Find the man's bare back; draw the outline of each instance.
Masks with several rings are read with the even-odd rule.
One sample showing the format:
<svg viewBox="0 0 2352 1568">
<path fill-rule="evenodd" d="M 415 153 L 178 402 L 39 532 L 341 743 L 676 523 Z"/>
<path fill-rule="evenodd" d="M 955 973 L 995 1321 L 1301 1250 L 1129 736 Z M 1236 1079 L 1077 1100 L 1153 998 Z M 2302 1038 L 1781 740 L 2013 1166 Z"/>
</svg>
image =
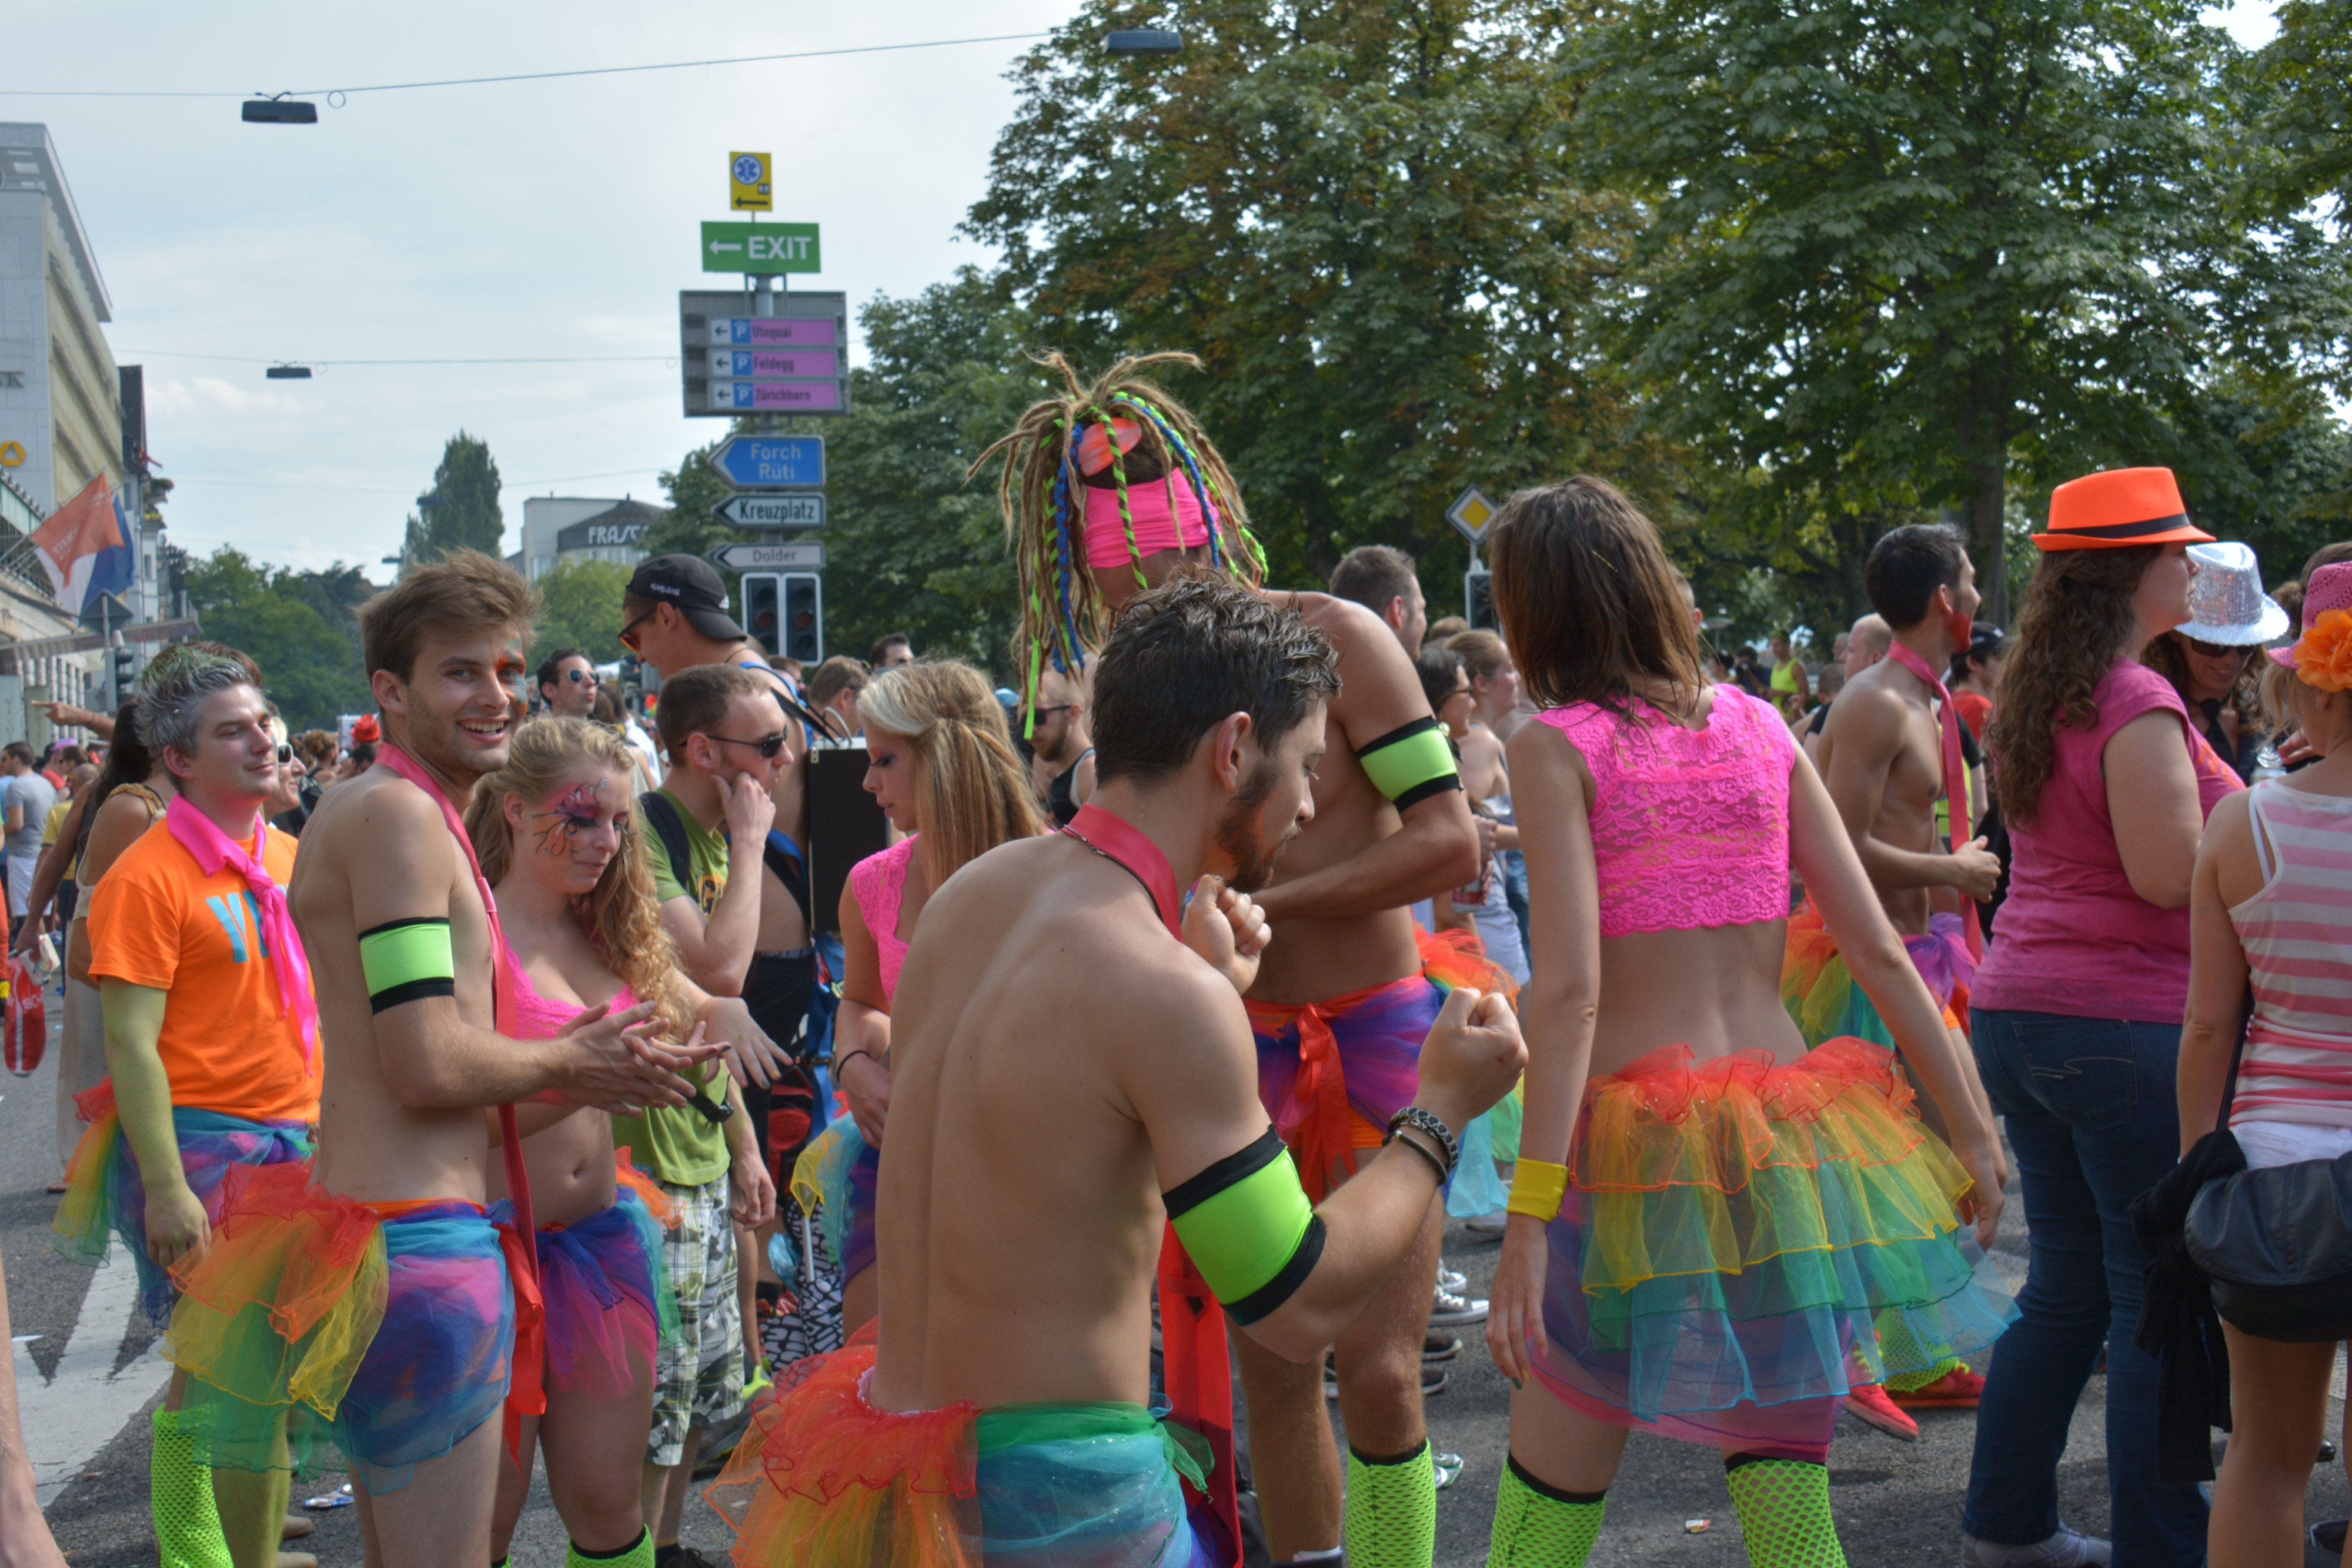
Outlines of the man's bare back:
<svg viewBox="0 0 2352 1568">
<path fill-rule="evenodd" d="M 1890 657 L 1873 664 L 1850 679 L 1831 708 L 1820 742 L 1818 768 L 1858 846 L 1865 836 L 1897 849 L 1922 853 L 1940 852 L 1935 809 L 1944 793 L 1940 725 L 1932 697 L 1925 695 L 1922 682 Z M 1929 885 L 1890 885 L 1879 876 L 1873 877 L 1880 900 L 1898 934 L 1927 934 L 1933 909 Z"/>
</svg>

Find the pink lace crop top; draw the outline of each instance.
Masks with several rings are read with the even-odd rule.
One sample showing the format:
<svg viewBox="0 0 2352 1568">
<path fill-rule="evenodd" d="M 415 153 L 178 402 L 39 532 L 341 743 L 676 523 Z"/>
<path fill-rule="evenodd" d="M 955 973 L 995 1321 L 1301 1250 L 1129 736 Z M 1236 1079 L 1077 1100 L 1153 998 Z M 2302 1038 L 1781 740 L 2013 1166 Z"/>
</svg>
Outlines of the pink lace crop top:
<svg viewBox="0 0 2352 1568">
<path fill-rule="evenodd" d="M 886 1006 L 893 998 L 908 946 L 897 936 L 907 872 L 920 835 L 910 835 L 891 847 L 860 861 L 850 870 L 849 880 L 866 925 L 877 948 L 881 980 Z"/>
<path fill-rule="evenodd" d="M 1597 867 L 1601 934 L 1608 938 L 1644 931 L 1718 926 L 1785 919 L 1789 914 L 1788 801 L 1796 743 L 1774 707 L 1728 685 L 1718 685 L 1706 727 L 1694 732 L 1646 704 L 1641 722 L 1630 722 L 1591 702 L 1542 711 L 1536 719 L 1559 730 L 1583 756 L 1596 786 L 1590 824 Z"/>
<path fill-rule="evenodd" d="M 524 969 L 510 952 L 505 957 L 514 982 L 517 1039 L 536 1040 L 555 1038 L 584 1009 L 578 1003 L 549 998 L 537 992 Z M 625 985 L 610 1004 L 615 1012 L 637 1005 L 638 999 Z"/>
</svg>

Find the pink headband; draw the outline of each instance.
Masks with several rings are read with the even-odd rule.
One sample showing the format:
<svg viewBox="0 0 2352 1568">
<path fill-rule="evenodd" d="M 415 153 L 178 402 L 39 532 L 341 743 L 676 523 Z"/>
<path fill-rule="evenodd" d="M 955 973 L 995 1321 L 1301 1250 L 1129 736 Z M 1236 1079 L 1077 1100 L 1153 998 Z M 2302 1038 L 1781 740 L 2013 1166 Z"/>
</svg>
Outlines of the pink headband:
<svg viewBox="0 0 2352 1568">
<path fill-rule="evenodd" d="M 1085 486 L 1084 522 L 1087 565 L 1097 570 L 1117 570 L 1137 559 L 1170 549 L 1196 548 L 1209 542 L 1209 528 L 1199 501 L 1187 479 L 1180 477 L 1131 485 L 1126 492 L 1134 528 L 1135 554 L 1129 552 L 1117 489 Z"/>
</svg>

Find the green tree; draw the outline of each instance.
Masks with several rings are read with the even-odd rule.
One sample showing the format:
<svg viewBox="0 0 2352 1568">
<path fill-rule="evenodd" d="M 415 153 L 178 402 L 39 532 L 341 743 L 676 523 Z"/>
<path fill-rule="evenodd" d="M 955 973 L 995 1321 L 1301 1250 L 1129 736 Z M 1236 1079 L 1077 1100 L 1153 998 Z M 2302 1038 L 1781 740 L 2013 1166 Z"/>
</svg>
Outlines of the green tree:
<svg viewBox="0 0 2352 1568">
<path fill-rule="evenodd" d="M 362 673 L 356 630 L 347 612 L 332 619 L 314 603 L 321 578 L 338 583 L 358 580 L 357 570 L 339 566 L 325 573 L 299 573 L 257 563 L 231 547 L 222 547 L 206 559 L 187 561 L 184 584 L 208 637 L 247 653 L 262 670 L 266 688 L 291 728 L 332 727 L 340 713 L 370 711 L 373 705 Z"/>
<path fill-rule="evenodd" d="M 2256 59 L 2258 73 L 2273 95 L 2267 104 L 2262 131 L 2277 158 L 2263 184 L 2273 199 L 2293 209 L 2318 197 L 2332 196 L 2339 204 L 2352 201 L 2352 0 L 2289 0 L 2278 9 L 2279 33 Z"/>
<path fill-rule="evenodd" d="M 966 231 L 1003 248 L 1016 296 L 1035 314 L 1035 340 L 1072 348 L 1094 369 L 1120 350 L 1191 350 L 1205 361 L 1206 375 L 1172 377 L 1170 387 L 1194 405 L 1237 475 L 1277 580 L 1319 580 L 1356 543 L 1391 542 L 1456 566 L 1463 549 L 1442 518 L 1451 497 L 1473 481 L 1496 495 L 1587 465 L 1643 481 L 1661 454 L 1627 445 L 1630 404 L 1611 367 L 1584 351 L 1580 320 L 1622 263 L 1639 214 L 1624 200 L 1578 184 L 1557 152 L 1556 128 L 1573 110 L 1572 82 L 1556 68 L 1580 9 L 1539 0 L 1370 0 L 1355 6 L 1241 0 L 1093 0 L 1013 70 L 1020 107 L 996 144 L 988 192 L 969 214 Z M 1099 42 L 1107 27 L 1181 26 L 1187 48 L 1165 61 L 1107 58 Z"/>
<path fill-rule="evenodd" d="M 530 658 L 533 666 L 559 647 L 572 646 L 584 650 L 593 664 L 618 661 L 625 652 L 616 638 L 622 625 L 621 606 L 632 569 L 613 561 L 575 558 L 558 561 L 536 580 L 542 601 Z"/>
<path fill-rule="evenodd" d="M 2237 201 L 2245 117 L 2241 51 L 2185 0 L 1637 0 L 1578 45 L 1573 74 L 1588 86 L 1568 136 L 1588 178 L 1634 193 L 1654 213 L 1623 289 L 1618 347 L 1649 392 L 1662 429 L 1698 444 L 1727 471 L 1726 525 L 1783 570 L 1848 575 L 1878 523 L 1955 504 L 1965 511 L 1991 617 L 2005 616 L 2004 532 L 2011 499 L 2095 465 L 2192 457 L 2225 466 L 2237 448 L 2203 425 L 2200 392 L 2231 358 L 2265 368 L 2273 406 L 2307 397 L 2342 329 L 2342 264 L 2329 236 L 2305 215 L 2248 221 Z"/>
<path fill-rule="evenodd" d="M 435 474 L 432 487 L 419 502 L 424 517 L 408 518 L 404 555 L 411 561 L 433 560 L 458 549 L 474 549 L 497 558 L 503 555 L 504 521 L 499 500 L 501 486 L 498 467 L 485 442 L 461 430 L 446 444 L 444 456 Z"/>
</svg>

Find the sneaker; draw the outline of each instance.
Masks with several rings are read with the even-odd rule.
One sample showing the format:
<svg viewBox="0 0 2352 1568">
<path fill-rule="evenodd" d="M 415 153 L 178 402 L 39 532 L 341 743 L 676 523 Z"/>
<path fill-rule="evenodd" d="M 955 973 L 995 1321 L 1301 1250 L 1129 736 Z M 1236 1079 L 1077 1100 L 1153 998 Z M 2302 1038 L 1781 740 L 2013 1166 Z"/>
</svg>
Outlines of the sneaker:
<svg viewBox="0 0 2352 1568">
<path fill-rule="evenodd" d="M 1488 1301 L 1485 1299 L 1465 1299 L 1441 1288 L 1435 1291 L 1433 1312 L 1429 1321 L 1431 1327 L 1444 1328 L 1466 1326 L 1485 1322 L 1488 1315 Z"/>
<path fill-rule="evenodd" d="M 1506 1232 L 1508 1210 L 1498 1209 L 1489 1213 L 1469 1217 L 1464 1222 L 1465 1228 L 1475 1236 L 1500 1236 Z"/>
<path fill-rule="evenodd" d="M 656 1559 L 656 1568 L 719 1568 L 695 1548 L 679 1546 L 658 1554 Z"/>
<path fill-rule="evenodd" d="M 1978 1407 L 1986 1381 L 1984 1377 L 1964 1367 L 1955 1369 L 1935 1382 L 1915 1390 L 1887 1390 L 1894 1402 L 1907 1410 L 1945 1408 L 1971 1409 Z"/>
<path fill-rule="evenodd" d="M 2113 1559 L 2108 1541 L 2083 1535 L 2063 1526 L 2057 1533 L 2040 1542 L 2024 1545 L 2012 1545 L 1986 1542 L 1963 1534 L 1962 1568 L 2107 1568 Z"/>
<path fill-rule="evenodd" d="M 1450 1376 L 1444 1370 L 1425 1365 L 1422 1370 L 1421 1391 L 1424 1398 L 1443 1394 L 1449 1385 Z M 1327 1401 L 1336 1401 L 1339 1396 L 1338 1380 L 1328 1352 L 1324 1368 L 1324 1391 Z"/>
<path fill-rule="evenodd" d="M 1424 1364 L 1450 1360 L 1459 1354 L 1460 1347 L 1459 1335 L 1443 1334 L 1433 1332 L 1425 1334 L 1422 1359 Z"/>
<path fill-rule="evenodd" d="M 2348 1526 L 2352 1526 L 2352 1521 L 2343 1520 L 2321 1521 L 2310 1527 L 2308 1540 L 2324 1552 L 2340 1558 L 2346 1542 Z"/>
<path fill-rule="evenodd" d="M 1440 1289 L 1458 1292 L 1467 1285 L 1466 1275 L 1445 1266 L 1441 1259 L 1441 1265 L 1436 1282 Z"/>
<path fill-rule="evenodd" d="M 1433 1463 L 1436 1477 L 1436 1490 L 1443 1490 L 1450 1488 L 1460 1476 L 1465 1469 L 1465 1461 L 1459 1454 L 1436 1452 L 1433 1450 Z"/>
<path fill-rule="evenodd" d="M 1893 1402 L 1882 1385 L 1855 1385 L 1844 1398 L 1844 1409 L 1867 1424 L 1889 1435 L 1906 1441 L 1916 1440 L 1920 1433 L 1916 1421 Z"/>
</svg>

